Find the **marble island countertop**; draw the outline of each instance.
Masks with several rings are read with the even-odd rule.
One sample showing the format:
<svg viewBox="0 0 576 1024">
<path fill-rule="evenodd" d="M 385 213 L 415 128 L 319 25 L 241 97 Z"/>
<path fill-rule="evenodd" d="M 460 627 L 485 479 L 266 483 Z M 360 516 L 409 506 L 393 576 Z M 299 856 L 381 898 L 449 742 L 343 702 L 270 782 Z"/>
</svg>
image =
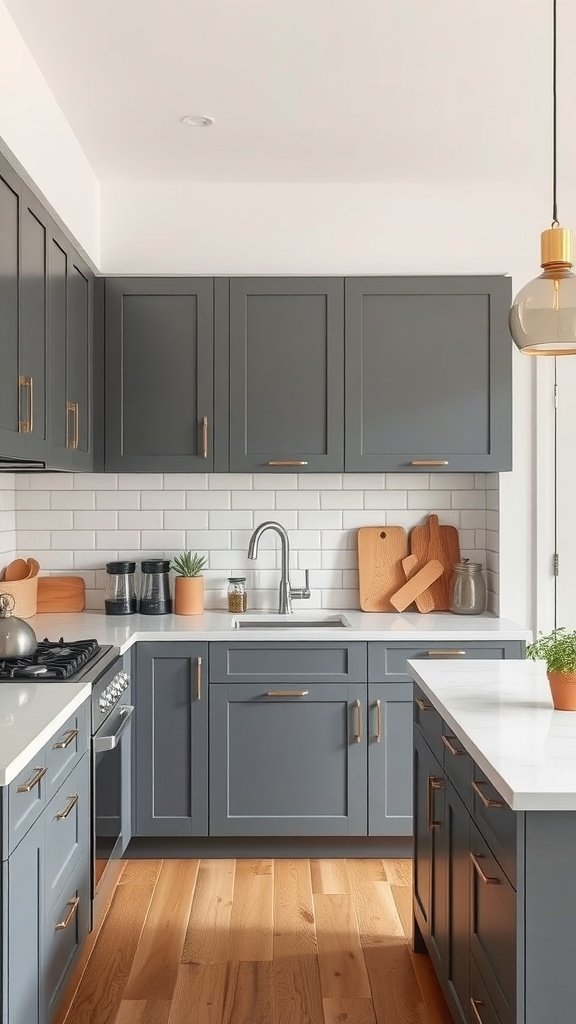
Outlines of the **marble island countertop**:
<svg viewBox="0 0 576 1024">
<path fill-rule="evenodd" d="M 516 811 L 576 811 L 576 713 L 554 711 L 544 663 L 525 661 L 470 661 L 458 663 L 412 661 L 409 665 L 412 676 L 464 746 L 510 806 Z"/>
<path fill-rule="evenodd" d="M 68 641 L 84 638 L 95 638 L 102 644 L 111 644 L 124 654 L 135 642 L 166 640 L 243 641 L 365 640 L 382 641 L 452 641 L 456 642 L 521 640 L 531 640 L 531 632 L 516 623 L 487 614 L 480 616 L 460 616 L 448 613 L 421 614 L 415 613 L 365 613 L 355 610 L 334 610 L 295 612 L 292 620 L 332 618 L 342 614 L 350 625 L 346 628 L 291 628 L 235 629 L 232 623 L 239 617 L 223 611 L 208 611 L 199 616 L 150 616 L 146 615 L 108 616 L 101 612 L 86 612 L 74 614 L 42 614 L 28 620 L 40 638 L 58 639 L 61 635 Z M 245 615 L 246 619 L 287 619 L 268 612 L 256 612 Z"/>
</svg>

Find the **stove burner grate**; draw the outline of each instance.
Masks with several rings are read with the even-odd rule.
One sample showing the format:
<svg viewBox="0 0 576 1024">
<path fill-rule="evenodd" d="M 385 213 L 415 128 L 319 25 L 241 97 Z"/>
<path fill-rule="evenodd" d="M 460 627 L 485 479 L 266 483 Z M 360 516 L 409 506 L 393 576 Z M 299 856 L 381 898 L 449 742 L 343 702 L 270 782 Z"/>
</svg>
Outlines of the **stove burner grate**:
<svg viewBox="0 0 576 1024">
<path fill-rule="evenodd" d="M 51 642 L 46 639 L 40 642 L 35 653 L 28 657 L 17 659 L 0 659 L 0 680 L 7 680 L 33 676 L 43 680 L 52 679 L 67 679 L 74 675 L 101 650 L 96 639 L 76 641 L 65 643 L 61 637 L 58 642 Z"/>
</svg>

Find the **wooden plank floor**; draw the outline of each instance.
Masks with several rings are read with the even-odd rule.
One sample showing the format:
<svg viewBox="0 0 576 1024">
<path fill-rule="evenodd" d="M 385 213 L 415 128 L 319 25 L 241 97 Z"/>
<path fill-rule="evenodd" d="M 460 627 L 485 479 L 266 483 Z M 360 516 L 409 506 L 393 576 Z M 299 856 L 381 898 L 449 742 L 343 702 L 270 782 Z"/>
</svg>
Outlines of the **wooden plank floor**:
<svg viewBox="0 0 576 1024">
<path fill-rule="evenodd" d="M 450 1024 L 450 1018 L 427 956 L 413 954 L 409 947 L 411 861 L 375 860 L 177 860 L 128 862 L 71 1004 L 60 1013 L 58 1024 L 389 1024 Z"/>
</svg>

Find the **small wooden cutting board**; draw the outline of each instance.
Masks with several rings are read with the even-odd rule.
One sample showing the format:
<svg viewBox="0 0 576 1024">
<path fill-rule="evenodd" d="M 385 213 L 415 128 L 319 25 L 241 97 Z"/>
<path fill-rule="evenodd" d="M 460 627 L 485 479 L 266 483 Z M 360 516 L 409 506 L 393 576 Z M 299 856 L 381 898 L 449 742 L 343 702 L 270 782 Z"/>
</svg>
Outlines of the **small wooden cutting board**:
<svg viewBox="0 0 576 1024">
<path fill-rule="evenodd" d="M 55 576 L 51 577 L 38 577 L 37 613 L 70 612 L 82 612 L 85 608 L 85 582 L 83 578 L 71 576 Z"/>
<path fill-rule="evenodd" d="M 358 551 L 360 606 L 363 611 L 372 612 L 387 612 L 395 610 L 390 602 L 390 598 L 402 585 L 405 581 L 402 559 L 408 555 L 408 541 L 405 528 L 396 526 L 373 526 L 358 529 Z"/>
<path fill-rule="evenodd" d="M 391 596 L 391 603 L 397 611 L 402 612 L 412 604 L 418 596 L 426 591 L 434 581 L 441 577 L 444 571 L 442 563 L 436 559 L 432 559 L 405 583 L 396 593 Z"/>
<path fill-rule="evenodd" d="M 417 556 L 420 564 L 424 565 L 431 559 L 436 559 L 443 563 L 444 573 L 430 586 L 430 594 L 434 602 L 435 610 L 441 611 L 449 609 L 449 586 L 454 564 L 461 560 L 458 529 L 456 527 L 439 525 L 437 515 L 432 514 L 425 525 L 414 527 L 410 535 L 410 547 L 411 553 Z"/>
</svg>

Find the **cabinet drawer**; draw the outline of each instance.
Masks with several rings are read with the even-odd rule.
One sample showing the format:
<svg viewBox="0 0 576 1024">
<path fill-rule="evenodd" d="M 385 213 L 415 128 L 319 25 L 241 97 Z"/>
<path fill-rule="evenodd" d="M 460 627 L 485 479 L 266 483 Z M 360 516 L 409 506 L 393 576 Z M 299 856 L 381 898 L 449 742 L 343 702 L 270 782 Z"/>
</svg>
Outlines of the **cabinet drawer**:
<svg viewBox="0 0 576 1024">
<path fill-rule="evenodd" d="M 429 699 L 419 687 L 415 685 L 413 709 L 414 717 L 414 725 L 420 729 L 438 760 L 442 765 L 444 748 L 442 743 L 443 721 Z"/>
<path fill-rule="evenodd" d="M 52 907 L 73 867 L 88 848 L 90 818 L 89 783 L 90 758 L 85 755 L 47 806 L 45 817 L 45 887 L 47 907 Z"/>
<path fill-rule="evenodd" d="M 90 917 L 90 878 L 88 849 L 76 868 L 66 882 L 61 894 L 46 917 L 44 942 L 45 964 L 44 974 L 45 988 L 46 1021 L 50 1024 L 53 1020 L 60 996 L 67 981 L 70 970 L 88 933 Z"/>
<path fill-rule="evenodd" d="M 88 719 L 90 708 L 90 701 L 86 701 L 68 720 L 58 731 L 46 745 L 46 760 L 48 771 L 46 778 L 47 784 L 47 795 L 49 799 L 55 794 L 64 780 L 88 749 Z"/>
<path fill-rule="evenodd" d="M 412 677 L 407 666 L 407 660 L 444 658 L 458 660 L 485 659 L 500 660 L 513 657 L 518 658 L 522 657 L 522 646 L 519 642 L 499 643 L 486 642 L 424 641 L 417 643 L 413 642 L 373 643 L 368 644 L 368 668 L 370 681 L 411 681 Z"/>
<path fill-rule="evenodd" d="M 46 806 L 47 798 L 47 773 L 46 750 L 44 747 L 26 768 L 22 770 L 9 786 L 8 791 L 8 855 L 12 852 Z"/>
<path fill-rule="evenodd" d="M 487 988 L 484 983 L 472 956 L 470 958 L 470 1018 L 471 1024 L 508 1024 L 509 1018 L 503 1019 L 499 1017 L 490 999 Z"/>
<path fill-rule="evenodd" d="M 447 724 L 443 722 L 442 744 L 443 748 L 443 766 L 450 781 L 467 808 L 471 810 L 472 796 L 471 783 L 473 762 L 460 741 L 452 732 Z"/>
<path fill-rule="evenodd" d="M 516 893 L 502 869 L 478 830 L 472 823 L 470 851 L 471 914 L 470 923 L 470 948 L 491 1000 L 502 1021 L 515 1020 L 516 992 Z"/>
<path fill-rule="evenodd" d="M 245 683 L 262 681 L 289 684 L 310 682 L 345 683 L 365 682 L 367 669 L 367 645 L 363 643 L 315 643 L 311 642 L 291 643 L 261 643 L 239 642 L 235 643 L 212 644 L 210 655 L 210 681 L 222 683 L 238 682 Z"/>
<path fill-rule="evenodd" d="M 512 884 L 516 886 L 517 821 L 515 814 L 486 776 L 477 766 L 473 763 L 471 782 L 472 804 L 472 814 L 475 822 Z"/>
</svg>

